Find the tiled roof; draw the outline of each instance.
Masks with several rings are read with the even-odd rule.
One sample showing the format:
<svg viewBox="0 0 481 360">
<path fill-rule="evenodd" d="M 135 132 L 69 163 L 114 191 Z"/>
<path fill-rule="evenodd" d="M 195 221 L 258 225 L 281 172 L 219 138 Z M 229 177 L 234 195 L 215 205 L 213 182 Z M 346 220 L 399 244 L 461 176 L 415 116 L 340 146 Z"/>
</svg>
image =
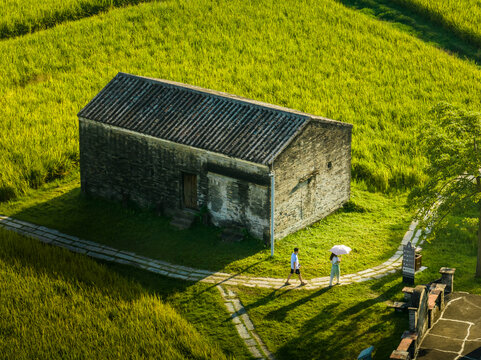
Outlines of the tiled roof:
<svg viewBox="0 0 481 360">
<path fill-rule="evenodd" d="M 268 164 L 280 153 L 311 119 L 334 123 L 344 126 L 350 125 L 284 108 L 198 87 L 167 81 L 119 73 L 79 112 L 78 116 L 170 141 L 257 163 Z"/>
</svg>

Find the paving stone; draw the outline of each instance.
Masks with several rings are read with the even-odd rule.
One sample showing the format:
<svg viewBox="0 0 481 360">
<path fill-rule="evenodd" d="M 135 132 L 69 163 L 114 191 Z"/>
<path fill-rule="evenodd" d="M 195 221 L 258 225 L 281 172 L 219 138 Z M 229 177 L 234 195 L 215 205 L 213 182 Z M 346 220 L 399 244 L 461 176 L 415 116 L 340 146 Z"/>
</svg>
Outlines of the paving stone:
<svg viewBox="0 0 481 360">
<path fill-rule="evenodd" d="M 244 341 L 248 347 L 257 347 L 257 343 L 256 343 L 255 339 L 248 339 L 244 340 Z"/>
<path fill-rule="evenodd" d="M 197 273 L 202 275 L 206 275 L 208 276 L 213 274 L 215 273 L 211 271 L 203 270 L 196 269 L 192 272 Z"/>
<path fill-rule="evenodd" d="M 22 226 L 28 227 L 32 227 L 36 225 L 30 223 L 15 219 L 10 219 L 10 221 L 18 224 Z"/>
<path fill-rule="evenodd" d="M 74 252 L 82 254 L 86 254 L 87 252 L 87 250 L 80 248 L 68 245 L 65 245 L 64 247 Z"/>
<path fill-rule="evenodd" d="M 384 273 L 382 274 L 380 274 L 373 276 L 375 279 L 379 279 L 386 276 L 386 274 Z"/>
<path fill-rule="evenodd" d="M 43 231 L 51 230 L 49 228 L 42 226 L 40 226 L 36 229 Z"/>
<path fill-rule="evenodd" d="M 166 263 L 169 267 L 170 266 L 174 267 L 180 271 L 182 271 L 186 273 L 190 273 L 194 271 L 196 269 L 192 269 L 194 268 L 178 265 L 177 265 Z"/>
<path fill-rule="evenodd" d="M 137 261 L 137 259 L 136 258 L 129 255 L 125 254 L 122 252 L 118 252 L 114 255 L 117 257 L 125 259 L 131 261 Z"/>
<path fill-rule="evenodd" d="M 64 234 L 62 234 L 62 237 L 70 240 L 74 242 L 76 242 L 80 240 L 78 237 Z"/>
<path fill-rule="evenodd" d="M 231 302 L 225 302 L 225 305 L 229 313 L 234 314 L 236 312 L 234 306 Z"/>
<path fill-rule="evenodd" d="M 53 240 L 53 239 L 57 239 L 59 237 L 50 233 L 44 232 L 42 236 L 47 237 Z"/>
<path fill-rule="evenodd" d="M 188 278 L 187 276 L 174 273 L 169 273 L 169 277 L 177 278 L 183 280 L 187 280 Z"/>
<path fill-rule="evenodd" d="M 251 353 L 254 358 L 259 359 L 263 359 L 263 356 L 257 347 L 253 346 L 249 346 L 248 348 L 250 353 Z"/>
<path fill-rule="evenodd" d="M 256 287 L 255 284 L 245 283 L 243 283 L 239 284 L 246 287 L 250 287 L 253 288 L 251 287 Z"/>
<path fill-rule="evenodd" d="M 251 337 L 245 326 L 242 324 L 235 324 L 236 328 L 239 334 L 242 339 L 250 339 Z"/>
<path fill-rule="evenodd" d="M 216 287 L 220 293 L 223 298 L 226 298 L 227 296 L 227 294 L 222 286 L 218 285 Z"/>
<path fill-rule="evenodd" d="M 165 276 L 171 276 L 176 277 L 175 274 L 170 273 L 164 270 L 156 269 L 158 268 L 148 267 L 147 270 L 151 272 L 152 272 Z"/>
<path fill-rule="evenodd" d="M 229 274 L 220 272 L 216 272 L 212 275 L 220 277 L 231 277 L 232 275 L 233 274 Z"/>
<path fill-rule="evenodd" d="M 61 242 L 65 244 L 73 244 L 73 242 L 71 240 L 65 239 L 61 237 L 57 236 L 55 239 L 56 241 Z M 49 235 L 47 232 L 45 236 L 48 236 Z M 52 236 L 51 233 L 50 235 Z"/>
<path fill-rule="evenodd" d="M 247 314 L 248 313 L 245 313 L 241 315 L 242 320 L 244 323 L 246 327 L 249 331 L 253 331 L 254 330 L 254 326 L 249 317 Z"/>
<path fill-rule="evenodd" d="M 43 228 L 42 226 L 42 230 L 45 232 L 56 235 L 62 235 L 62 233 L 57 230 L 48 228 Z M 39 228 L 40 230 L 40 227 Z"/>
<path fill-rule="evenodd" d="M 373 270 L 371 269 L 367 269 L 362 271 L 357 272 L 357 274 L 363 274 L 371 272 L 373 272 Z"/>
<path fill-rule="evenodd" d="M 114 260 L 114 258 L 103 254 L 102 253 L 98 253 L 93 251 L 88 251 L 87 254 L 89 256 L 104 260 L 110 261 Z"/>
<path fill-rule="evenodd" d="M 231 315 L 232 322 L 235 324 L 242 324 L 242 322 L 241 322 L 238 314 L 236 313 L 235 313 Z"/>
<path fill-rule="evenodd" d="M 218 282 L 212 279 L 209 279 L 205 278 L 199 281 L 201 281 L 201 282 L 214 284 Z"/>
<path fill-rule="evenodd" d="M 20 228 L 23 226 L 21 225 L 11 221 L 8 221 L 4 223 L 8 224 L 6 225 L 12 228 Z"/>
<path fill-rule="evenodd" d="M 102 249 L 98 247 L 94 246 L 86 245 L 88 246 L 84 246 L 84 248 L 90 251 L 98 253 L 103 253 Z"/>
<path fill-rule="evenodd" d="M 106 249 L 103 249 L 102 253 L 103 251 L 103 253 L 108 255 L 112 255 L 116 257 L 118 253 L 118 251 L 114 251 Z"/>
<path fill-rule="evenodd" d="M 90 241 L 82 239 L 78 239 L 80 240 L 77 240 L 77 242 L 85 245 L 86 246 L 90 246 L 98 248 L 101 248 L 100 244 L 99 244 L 95 242 Z"/>
<path fill-rule="evenodd" d="M 5 219 L 10 219 L 10 218 L 6 216 L 0 215 L 0 221 L 7 220 Z"/>
<path fill-rule="evenodd" d="M 236 295 L 233 291 L 232 291 L 229 289 L 227 289 L 227 295 L 232 298 L 237 296 Z"/>
</svg>

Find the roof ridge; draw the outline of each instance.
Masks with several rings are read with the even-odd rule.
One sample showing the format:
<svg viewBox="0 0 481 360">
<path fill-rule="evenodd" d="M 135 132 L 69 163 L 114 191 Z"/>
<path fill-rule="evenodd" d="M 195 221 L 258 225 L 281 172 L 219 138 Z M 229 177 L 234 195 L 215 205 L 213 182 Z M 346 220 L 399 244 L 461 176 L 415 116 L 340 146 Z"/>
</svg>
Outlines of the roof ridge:
<svg viewBox="0 0 481 360">
<path fill-rule="evenodd" d="M 266 165 L 272 163 L 275 159 L 311 121 L 320 121 L 329 125 L 351 127 L 352 125 L 329 119 L 319 117 L 294 110 L 245 98 L 239 96 L 172 81 L 135 75 L 119 72 L 77 115 L 81 117 L 170 141 L 226 155 L 231 157 Z M 251 116 L 246 114 L 251 112 L 255 113 Z"/>
<path fill-rule="evenodd" d="M 271 111 L 280 111 L 297 116 L 325 122 L 334 123 L 352 127 L 352 124 L 347 123 L 312 114 L 298 110 L 274 104 L 272 104 L 221 91 L 205 88 L 195 85 L 188 84 L 166 79 L 156 78 L 131 74 L 124 72 L 119 72 L 116 76 L 120 75 L 129 77 L 145 79 L 157 83 L 165 84 L 181 88 L 186 90 L 223 98 L 229 100 L 240 102 L 246 104 L 265 108 Z"/>
</svg>

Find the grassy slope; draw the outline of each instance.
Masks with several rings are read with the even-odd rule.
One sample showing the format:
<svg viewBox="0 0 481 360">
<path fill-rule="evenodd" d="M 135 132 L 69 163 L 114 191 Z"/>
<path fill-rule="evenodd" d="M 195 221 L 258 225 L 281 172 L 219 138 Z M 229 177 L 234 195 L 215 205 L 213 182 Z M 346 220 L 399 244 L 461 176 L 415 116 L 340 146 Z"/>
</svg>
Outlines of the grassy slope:
<svg viewBox="0 0 481 360">
<path fill-rule="evenodd" d="M 90 259 L 57 248 L 51 247 L 0 229 L 0 334 L 0 350 L 3 357 L 8 359 L 47 358 L 111 358 L 226 359 L 219 345 L 229 354 L 241 359 L 248 358 L 246 350 L 230 322 L 216 289 L 211 289 L 204 285 L 192 285 L 147 274 L 139 270 L 117 266 L 101 265 Z M 179 311 L 201 331 L 203 335 L 176 312 Z"/>
<path fill-rule="evenodd" d="M 353 183 L 352 202 L 348 207 L 325 219 L 276 243 L 275 257 L 270 259 L 270 252 L 259 240 L 251 239 L 235 244 L 221 242 L 216 228 L 199 225 L 190 230 L 180 231 L 170 226 L 167 219 L 158 216 L 151 212 L 126 209 L 103 200 L 86 198 L 81 195 L 77 178 L 72 181 L 59 187 L 52 186 L 17 201 L 0 204 L 0 213 L 54 228 L 67 233 L 122 249 L 128 250 L 151 257 L 200 268 L 265 276 L 285 277 L 289 266 L 290 255 L 294 246 L 301 247 L 300 257 L 306 278 L 328 276 L 330 267 L 328 260 L 329 250 L 335 243 L 344 243 L 354 249 L 352 254 L 343 261 L 342 272 L 353 272 L 377 265 L 388 258 L 396 251 L 413 215 L 405 209 L 406 196 L 384 195 L 368 192 L 359 185 Z"/>
<path fill-rule="evenodd" d="M 395 0 L 395 2 L 426 17 L 447 29 L 452 31 L 465 40 L 481 47 L 481 4 L 479 1 L 467 0 L 454 1 L 436 0 Z"/>
<path fill-rule="evenodd" d="M 65 21 L 75 20 L 93 15 L 106 10 L 116 7 L 147 2 L 142 0 L 49 0 L 38 1 L 34 0 L 0 0 L 0 39 L 23 35 L 32 32 L 52 27 Z"/>
<path fill-rule="evenodd" d="M 469 108 L 480 108 L 481 73 L 476 66 L 451 56 L 390 26 L 341 5 L 334 1 L 286 1 L 281 4 L 268 0 L 254 4 L 243 1 L 222 2 L 214 5 L 206 0 L 187 2 L 173 0 L 160 3 L 143 4 L 134 8 L 118 9 L 105 14 L 0 43 L 0 148 L 8 150 L 0 153 L 3 170 L 0 174 L 0 199 L 10 197 L 64 174 L 77 166 L 78 154 L 76 113 L 119 71 L 170 79 L 224 91 L 354 123 L 353 150 L 353 174 L 380 189 L 416 182 L 422 177 L 420 170 L 423 161 L 414 142 L 413 128 L 422 122 L 431 106 L 441 100 L 464 104 Z"/>
</svg>

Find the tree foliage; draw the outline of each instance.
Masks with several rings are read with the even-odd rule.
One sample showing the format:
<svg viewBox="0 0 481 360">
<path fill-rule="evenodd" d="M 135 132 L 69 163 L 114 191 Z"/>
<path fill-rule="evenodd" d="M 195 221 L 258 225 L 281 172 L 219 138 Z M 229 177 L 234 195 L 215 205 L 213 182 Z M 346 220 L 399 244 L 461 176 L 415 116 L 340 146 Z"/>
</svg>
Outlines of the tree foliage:
<svg viewBox="0 0 481 360">
<path fill-rule="evenodd" d="M 428 177 L 427 181 L 413 190 L 410 196 L 411 205 L 415 206 L 419 209 L 417 216 L 421 227 L 430 230 L 427 237 L 435 238 L 440 229 L 446 226 L 446 217 L 456 209 L 462 209 L 477 204 L 481 212 L 481 113 L 469 112 L 449 104 L 442 103 L 433 108 L 431 117 L 420 134 L 420 141 L 428 162 L 425 171 Z M 477 275 L 481 277 L 481 258 L 480 249 L 478 249 L 478 258 Z M 478 247 L 480 247 L 481 233 L 478 229 Z"/>
</svg>

